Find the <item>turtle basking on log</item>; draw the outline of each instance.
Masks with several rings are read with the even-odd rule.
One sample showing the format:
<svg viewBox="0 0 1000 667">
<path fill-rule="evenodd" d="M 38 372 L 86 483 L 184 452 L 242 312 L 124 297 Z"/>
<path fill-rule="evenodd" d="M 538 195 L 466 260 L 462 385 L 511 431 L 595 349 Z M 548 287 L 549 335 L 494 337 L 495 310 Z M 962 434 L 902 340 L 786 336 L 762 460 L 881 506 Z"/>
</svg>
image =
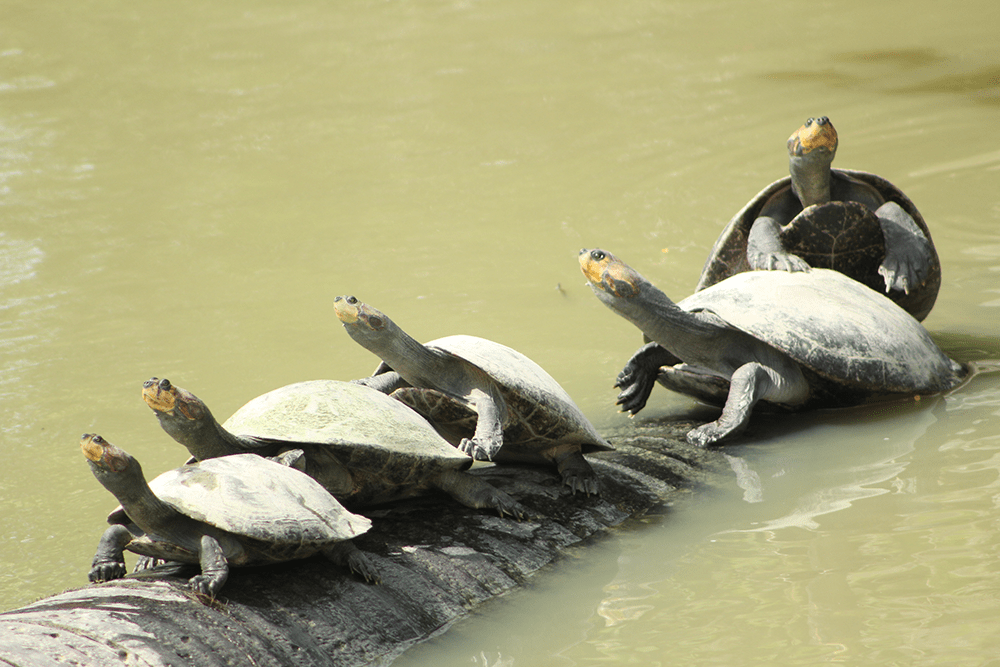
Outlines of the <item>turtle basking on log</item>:
<svg viewBox="0 0 1000 667">
<path fill-rule="evenodd" d="M 831 169 L 838 145 L 838 133 L 827 117 L 811 118 L 788 139 L 790 175 L 778 180 L 761 191 L 732 218 L 716 242 L 704 266 L 696 291 L 748 270 L 807 271 L 810 267 L 834 269 L 888 296 L 918 320 L 923 320 L 933 307 L 941 282 L 941 267 L 925 221 L 911 200 L 887 180 L 866 171 Z"/>
<path fill-rule="evenodd" d="M 600 493 L 598 479 L 582 453 L 613 449 L 595 429 L 557 381 L 528 357 L 502 344 L 474 336 L 454 335 L 420 344 L 377 309 L 351 296 L 339 296 L 333 301 L 336 313 L 351 338 L 383 360 L 372 377 L 358 381 L 392 396 L 427 417 L 449 441 L 478 460 L 514 461 L 554 465 L 572 492 Z"/>
<path fill-rule="evenodd" d="M 744 429 L 756 403 L 763 400 L 785 410 L 856 405 L 874 398 L 939 393 L 957 386 L 968 370 L 946 356 L 917 321 L 886 297 L 835 271 L 817 268 L 806 272 L 754 271 L 739 273 L 675 303 L 637 272 L 606 250 L 581 250 L 580 266 L 596 296 L 609 308 L 637 326 L 652 342 L 637 350 L 618 377 L 618 404 L 633 416 L 644 407 L 655 382 L 724 407 L 719 419 L 689 431 L 687 440 L 704 446 L 732 436 Z"/>
<path fill-rule="evenodd" d="M 147 484 L 138 460 L 95 434 L 84 434 L 80 445 L 94 475 L 122 504 L 107 518 L 111 525 L 103 535 L 88 576 L 95 584 L 125 576 L 124 549 L 152 558 L 200 564 L 202 572 L 189 580 L 192 590 L 214 598 L 227 579 L 230 566 L 263 565 L 308 557 L 319 553 L 375 582 L 380 577 L 374 564 L 349 541 L 370 529 L 369 519 L 350 513 L 313 479 L 295 469 L 252 454 L 234 455 L 184 466 L 165 472 Z"/>
<path fill-rule="evenodd" d="M 203 401 L 190 392 L 174 385 L 168 380 L 154 377 L 143 383 L 142 398 L 153 411 L 163 429 L 186 448 L 197 461 L 243 453 L 273 456 L 289 449 L 305 451 L 304 470 L 346 506 L 356 509 L 426 494 L 439 489 L 462 504 L 474 508 L 489 508 L 521 518 L 526 510 L 510 496 L 484 481 L 463 472 L 473 464 L 472 458 L 455 449 L 438 434 L 431 425 L 413 410 L 373 389 L 353 383 L 328 380 L 300 382 L 268 392 L 246 403 L 221 426 Z"/>
</svg>

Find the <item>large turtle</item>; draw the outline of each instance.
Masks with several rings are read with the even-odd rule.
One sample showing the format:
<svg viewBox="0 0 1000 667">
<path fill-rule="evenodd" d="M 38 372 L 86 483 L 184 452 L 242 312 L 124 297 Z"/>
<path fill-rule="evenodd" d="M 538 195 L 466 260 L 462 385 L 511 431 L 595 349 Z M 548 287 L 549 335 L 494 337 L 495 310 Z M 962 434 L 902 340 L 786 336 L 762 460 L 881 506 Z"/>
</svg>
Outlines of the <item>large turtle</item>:
<svg viewBox="0 0 1000 667">
<path fill-rule="evenodd" d="M 220 425 L 204 402 L 190 392 L 172 384 L 169 380 L 154 377 L 144 382 L 141 394 L 165 431 L 187 448 L 195 459 L 201 460 L 247 452 L 271 456 L 288 449 L 302 449 L 305 453 L 305 470 L 346 506 L 355 509 L 425 494 L 435 489 L 444 491 L 462 504 L 474 508 L 492 508 L 521 517 L 524 509 L 508 494 L 463 471 L 471 466 L 474 460 L 452 447 L 417 412 L 373 389 L 353 383 L 330 380 L 318 380 L 295 383 L 261 395 L 247 403 Z"/>
<path fill-rule="evenodd" d="M 669 387 L 725 406 L 718 420 L 689 431 L 687 440 L 703 446 L 736 434 L 745 427 L 755 404 L 762 400 L 790 410 L 855 405 L 877 397 L 938 393 L 955 387 L 968 371 L 945 355 L 916 320 L 884 296 L 834 271 L 819 268 L 807 272 L 755 271 L 740 273 L 675 303 L 642 276 L 608 251 L 582 250 L 578 261 L 594 292 L 605 305 L 637 326 L 652 341 L 635 353 L 617 379 L 619 405 L 633 415 L 643 408 L 656 379 Z"/>
<path fill-rule="evenodd" d="M 735 215 L 718 238 L 704 266 L 696 291 L 748 270 L 804 271 L 811 267 L 834 269 L 888 296 L 917 319 L 922 321 L 933 307 L 941 282 L 941 267 L 926 223 L 912 201 L 890 182 L 866 171 L 831 169 L 838 144 L 837 132 L 827 117 L 811 118 L 788 139 L 790 174 L 766 187 Z"/>
<path fill-rule="evenodd" d="M 147 484 L 138 461 L 97 434 L 84 434 L 80 445 L 94 475 L 122 504 L 107 519 L 112 525 L 104 532 L 88 576 L 93 583 L 124 577 L 124 549 L 153 558 L 200 564 L 202 572 L 189 580 L 192 590 L 214 597 L 227 579 L 229 566 L 261 565 L 308 557 L 319 552 L 334 562 L 351 568 L 369 579 L 379 579 L 373 564 L 348 540 L 367 532 L 372 524 L 367 518 L 350 513 L 311 478 L 299 471 L 255 455 L 237 455 L 184 466 L 165 472 Z"/>
<path fill-rule="evenodd" d="M 427 417 L 452 442 L 478 460 L 516 461 L 555 464 L 564 482 L 573 492 L 599 493 L 598 479 L 581 452 L 612 449 L 585 417 L 563 388 L 541 367 L 521 353 L 493 341 L 466 335 L 447 336 L 421 345 L 381 312 L 351 296 L 339 296 L 334 299 L 335 311 L 351 338 L 383 360 L 373 376 L 360 381 L 396 398 Z"/>
</svg>

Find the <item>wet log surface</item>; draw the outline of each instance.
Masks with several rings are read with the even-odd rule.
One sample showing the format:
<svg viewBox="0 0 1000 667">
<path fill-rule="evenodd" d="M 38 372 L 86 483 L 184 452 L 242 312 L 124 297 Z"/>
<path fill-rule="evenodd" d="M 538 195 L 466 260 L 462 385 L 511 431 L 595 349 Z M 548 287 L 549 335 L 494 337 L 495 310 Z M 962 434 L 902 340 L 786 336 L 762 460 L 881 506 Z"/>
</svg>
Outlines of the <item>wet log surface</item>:
<svg viewBox="0 0 1000 667">
<path fill-rule="evenodd" d="M 628 434 L 609 438 L 618 450 L 589 456 L 602 481 L 601 497 L 571 496 L 551 471 L 519 466 L 485 467 L 474 471 L 514 496 L 536 516 L 519 521 L 465 508 L 443 498 L 427 498 L 369 512 L 375 527 L 355 542 L 376 558 L 384 576 L 381 585 L 369 585 L 344 573 L 321 557 L 266 567 L 234 569 L 216 601 L 201 599 L 186 589 L 186 579 L 194 570 L 163 567 L 138 576 L 68 591 L 0 615 L 0 665 L 251 665 L 270 666 L 387 664 L 407 648 L 441 632 L 481 603 L 520 585 L 566 550 L 648 511 L 696 494 L 699 488 L 736 485 L 732 468 L 721 453 L 695 448 L 675 438 L 664 437 L 667 427 L 629 429 Z M 690 425 L 671 426 L 671 437 L 683 433 Z"/>
</svg>

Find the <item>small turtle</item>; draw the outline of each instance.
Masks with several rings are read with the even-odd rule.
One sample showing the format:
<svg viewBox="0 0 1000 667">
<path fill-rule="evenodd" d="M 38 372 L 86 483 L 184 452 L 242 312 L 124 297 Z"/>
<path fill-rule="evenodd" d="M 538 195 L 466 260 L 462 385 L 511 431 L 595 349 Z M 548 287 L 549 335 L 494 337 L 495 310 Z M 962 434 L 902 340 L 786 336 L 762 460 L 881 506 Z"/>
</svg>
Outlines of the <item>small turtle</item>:
<svg viewBox="0 0 1000 667">
<path fill-rule="evenodd" d="M 582 452 L 613 449 L 596 431 L 562 387 L 543 369 L 521 353 L 493 341 L 467 335 L 455 335 L 420 344 L 379 311 L 351 296 L 338 296 L 333 303 L 337 314 L 351 338 L 383 360 L 373 376 L 360 381 L 394 397 L 426 416 L 449 440 L 478 460 L 514 461 L 555 464 L 565 484 L 574 492 L 599 493 L 598 479 Z"/>
<path fill-rule="evenodd" d="M 620 259 L 602 249 L 582 250 L 578 261 L 594 292 L 605 305 L 637 326 L 652 341 L 635 353 L 617 379 L 619 405 L 633 415 L 643 408 L 657 378 L 666 386 L 724 406 L 720 419 L 688 432 L 688 441 L 703 446 L 738 433 L 746 426 L 755 403 L 762 400 L 788 410 L 855 405 L 876 397 L 928 394 L 949 390 L 961 382 L 968 370 L 944 355 L 919 323 L 890 300 L 833 270 L 815 269 L 808 272 L 754 271 L 738 274 L 675 303 Z"/>
<path fill-rule="evenodd" d="M 307 381 L 286 386 L 254 398 L 220 425 L 204 402 L 190 392 L 155 376 L 143 383 L 142 397 L 154 412 L 164 430 L 200 460 L 247 452 L 269 457 L 289 449 L 305 451 L 305 471 L 349 508 L 356 509 L 425 494 L 438 488 L 465 506 L 476 508 L 490 508 L 522 518 L 525 510 L 512 497 L 478 478 L 464 472 L 474 461 L 450 445 L 417 412 L 373 389 L 353 383 L 330 380 Z"/>
<path fill-rule="evenodd" d="M 184 466 L 163 473 L 147 485 L 139 461 L 94 433 L 82 436 L 81 448 L 96 479 L 122 503 L 107 519 L 111 526 L 104 532 L 89 573 L 89 581 L 97 583 L 125 576 L 124 549 L 158 559 L 201 564 L 201 573 L 188 581 L 194 591 L 214 597 L 225 583 L 230 566 L 262 565 L 308 557 L 319 552 L 339 565 L 346 566 L 370 580 L 378 578 L 377 570 L 349 540 L 368 531 L 372 523 L 367 518 L 350 513 L 310 477 L 296 470 L 255 455 L 237 455 Z"/>
<path fill-rule="evenodd" d="M 918 320 L 923 320 L 933 307 L 941 282 L 941 268 L 927 225 L 912 201 L 887 180 L 865 171 L 831 169 L 838 144 L 837 132 L 827 117 L 809 118 L 788 140 L 790 174 L 766 187 L 732 218 L 717 240 L 703 269 L 696 291 L 748 270 L 805 271 L 811 267 L 834 269 L 888 296 Z"/>
</svg>

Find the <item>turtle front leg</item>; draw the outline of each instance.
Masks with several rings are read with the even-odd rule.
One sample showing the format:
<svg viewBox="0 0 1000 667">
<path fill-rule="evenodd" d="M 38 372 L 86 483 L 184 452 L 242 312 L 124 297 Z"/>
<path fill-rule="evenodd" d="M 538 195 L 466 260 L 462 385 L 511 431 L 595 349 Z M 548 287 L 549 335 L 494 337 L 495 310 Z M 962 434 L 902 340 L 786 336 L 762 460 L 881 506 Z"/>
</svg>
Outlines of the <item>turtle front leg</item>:
<svg viewBox="0 0 1000 667">
<path fill-rule="evenodd" d="M 126 545 L 132 540 L 133 536 L 124 525 L 116 524 L 106 529 L 103 534 L 93 560 L 88 576 L 89 581 L 93 583 L 99 583 L 124 577 L 127 572 L 123 553 Z"/>
<path fill-rule="evenodd" d="M 628 361 L 617 377 L 615 387 L 621 389 L 615 403 L 620 406 L 621 412 L 627 412 L 633 416 L 643 409 L 656 382 L 660 367 L 671 366 L 682 361 L 656 342 L 651 342 L 638 349 Z"/>
<path fill-rule="evenodd" d="M 189 579 L 190 588 L 196 592 L 214 598 L 228 578 L 229 569 L 228 562 L 221 546 L 213 536 L 203 535 L 201 539 L 199 557 L 202 573 Z"/>
<path fill-rule="evenodd" d="M 431 480 L 431 484 L 447 494 L 464 506 L 476 509 L 493 508 L 502 518 L 505 514 L 511 515 L 520 520 L 524 519 L 529 513 L 524 507 L 508 494 L 502 491 L 485 481 L 464 472 L 450 470 L 442 473 Z"/>
<path fill-rule="evenodd" d="M 463 438 L 457 447 L 477 460 L 484 460 L 491 461 L 501 448 L 503 444 L 503 424 L 505 413 L 505 406 L 499 401 L 484 391 L 477 389 L 469 393 L 469 398 L 472 405 L 478 415 L 475 432 L 472 438 Z"/>
<path fill-rule="evenodd" d="M 322 552 L 325 557 L 332 562 L 364 578 L 366 582 L 377 584 L 381 583 L 381 577 L 380 570 L 371 557 L 360 550 L 348 539 L 325 548 Z"/>
<path fill-rule="evenodd" d="M 732 375 L 730 389 L 724 408 L 719 419 L 689 431 L 686 435 L 687 440 L 694 445 L 707 446 L 740 433 L 748 424 L 753 407 L 759 400 L 764 399 L 793 405 L 803 401 L 808 395 L 808 386 L 798 367 L 789 361 L 778 369 L 758 362 L 749 362 L 739 367 Z"/>
<path fill-rule="evenodd" d="M 810 269 L 809 264 L 796 255 L 787 252 L 780 239 L 781 224 L 776 220 L 768 216 L 761 216 L 755 220 L 748 235 L 747 242 L 747 259 L 751 267 L 755 270 L 782 270 L 791 272 L 806 271 Z"/>
<path fill-rule="evenodd" d="M 907 294 L 922 283 L 926 277 L 933 258 L 933 253 L 930 242 L 911 216 L 895 202 L 886 202 L 875 211 L 880 223 L 885 243 L 886 253 L 878 272 L 884 278 L 886 293 L 893 289 L 902 291 Z"/>
</svg>

